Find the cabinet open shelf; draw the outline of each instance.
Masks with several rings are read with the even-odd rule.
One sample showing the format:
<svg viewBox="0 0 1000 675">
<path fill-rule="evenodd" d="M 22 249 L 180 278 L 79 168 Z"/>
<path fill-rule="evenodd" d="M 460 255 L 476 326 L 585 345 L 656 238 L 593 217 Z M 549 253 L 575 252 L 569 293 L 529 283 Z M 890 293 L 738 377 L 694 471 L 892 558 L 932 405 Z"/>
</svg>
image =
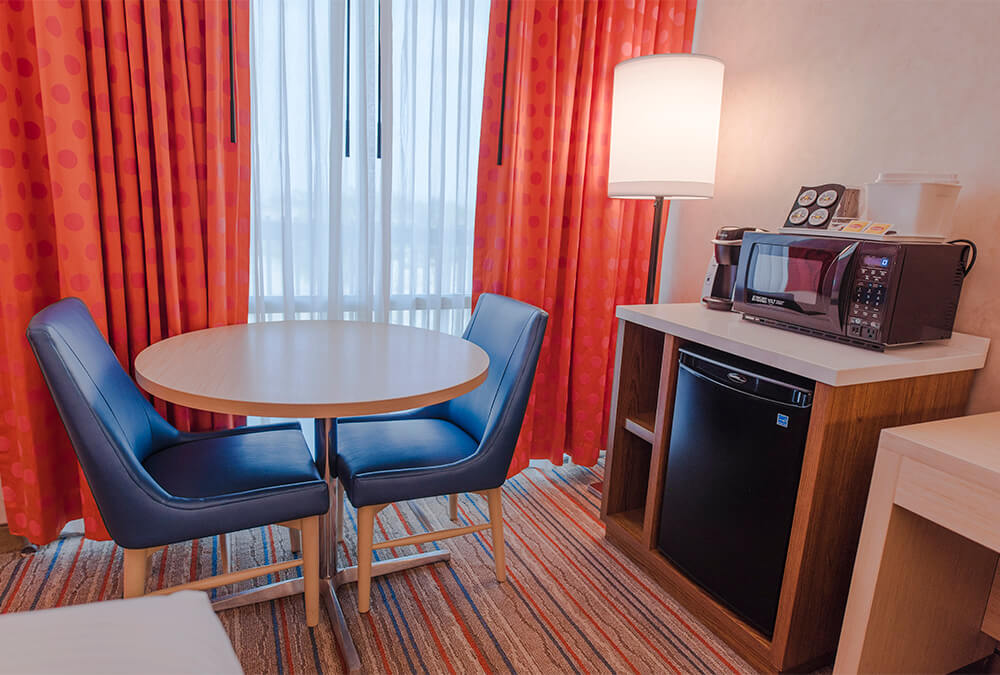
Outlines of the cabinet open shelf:
<svg viewBox="0 0 1000 675">
<path fill-rule="evenodd" d="M 642 536 L 644 517 L 644 508 L 637 508 L 630 510 L 617 513 L 609 516 L 609 520 L 613 521 L 630 535 L 634 537 L 638 540 Z"/>
<path fill-rule="evenodd" d="M 634 414 L 626 418 L 624 425 L 625 429 L 640 438 L 649 443 L 653 443 L 655 418 L 655 411 L 647 411 Z"/>
<path fill-rule="evenodd" d="M 650 540 L 654 519 L 647 499 L 651 477 L 659 475 L 654 459 L 656 443 L 662 443 L 656 432 L 657 411 L 662 406 L 666 390 L 661 391 L 662 367 L 664 362 L 665 338 L 663 333 L 634 323 L 622 322 L 618 338 L 619 358 L 613 397 L 614 407 L 608 447 L 614 447 L 615 460 L 605 475 L 602 506 L 602 515 L 622 536 L 638 544 Z M 666 356 L 667 362 L 674 358 L 672 354 Z"/>
</svg>

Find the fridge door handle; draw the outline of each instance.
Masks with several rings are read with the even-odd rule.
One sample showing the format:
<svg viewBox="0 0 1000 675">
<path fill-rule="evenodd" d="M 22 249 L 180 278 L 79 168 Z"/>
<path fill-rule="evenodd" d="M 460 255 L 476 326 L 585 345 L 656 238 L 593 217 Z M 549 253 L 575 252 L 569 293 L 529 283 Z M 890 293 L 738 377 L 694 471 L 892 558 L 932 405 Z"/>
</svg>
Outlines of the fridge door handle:
<svg viewBox="0 0 1000 675">
<path fill-rule="evenodd" d="M 769 381 L 794 392 L 793 401 L 781 401 L 749 391 L 734 386 L 735 380 L 731 383 L 697 370 L 682 362 L 678 364 L 680 369 L 686 371 L 696 377 L 724 388 L 737 392 L 742 395 L 776 404 L 800 408 L 806 408 L 811 407 L 812 393 L 797 387 L 766 378 Z M 729 375 L 741 375 L 735 372 L 730 372 L 725 379 L 729 380 Z"/>
<path fill-rule="evenodd" d="M 726 364 L 703 355 L 694 353 L 682 347 L 679 351 L 683 357 L 678 364 L 682 367 L 687 366 L 688 370 L 702 375 L 708 379 L 714 381 L 723 382 L 709 373 L 702 372 L 697 368 L 691 366 L 697 362 L 704 362 L 723 369 L 728 373 L 737 374 L 762 381 L 771 383 L 790 390 L 800 391 L 811 396 L 813 391 L 789 383 L 736 367 L 731 364 Z M 737 384 L 738 380 L 729 378 L 727 374 L 727 378 L 733 382 Z M 689 361 L 691 365 L 685 363 L 685 359 Z"/>
</svg>

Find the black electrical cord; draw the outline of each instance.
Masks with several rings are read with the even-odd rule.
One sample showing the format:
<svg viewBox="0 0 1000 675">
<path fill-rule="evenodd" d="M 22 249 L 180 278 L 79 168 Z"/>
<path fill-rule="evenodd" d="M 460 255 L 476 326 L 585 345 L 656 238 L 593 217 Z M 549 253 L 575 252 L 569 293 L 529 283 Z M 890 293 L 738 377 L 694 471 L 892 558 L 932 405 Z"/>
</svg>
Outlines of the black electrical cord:
<svg viewBox="0 0 1000 675">
<path fill-rule="evenodd" d="M 963 276 L 968 276 L 972 269 L 977 259 L 977 248 L 974 242 L 968 239 L 960 239 L 962 238 L 948 241 L 949 244 L 966 244 L 969 248 L 971 252 L 970 259 L 963 272 Z"/>
</svg>

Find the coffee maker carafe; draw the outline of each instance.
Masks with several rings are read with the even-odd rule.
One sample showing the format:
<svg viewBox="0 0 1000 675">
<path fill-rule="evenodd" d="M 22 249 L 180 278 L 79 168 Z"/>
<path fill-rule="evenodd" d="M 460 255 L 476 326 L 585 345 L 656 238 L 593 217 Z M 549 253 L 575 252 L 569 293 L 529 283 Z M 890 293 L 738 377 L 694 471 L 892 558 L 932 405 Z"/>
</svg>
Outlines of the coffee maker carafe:
<svg viewBox="0 0 1000 675">
<path fill-rule="evenodd" d="M 746 227 L 724 226 L 718 230 L 713 240 L 714 252 L 707 271 L 704 285 L 702 301 L 710 309 L 728 311 L 732 309 L 733 301 L 732 297 L 736 279 L 737 266 L 740 256 L 741 241 L 744 233 L 758 231 L 758 228 Z"/>
</svg>

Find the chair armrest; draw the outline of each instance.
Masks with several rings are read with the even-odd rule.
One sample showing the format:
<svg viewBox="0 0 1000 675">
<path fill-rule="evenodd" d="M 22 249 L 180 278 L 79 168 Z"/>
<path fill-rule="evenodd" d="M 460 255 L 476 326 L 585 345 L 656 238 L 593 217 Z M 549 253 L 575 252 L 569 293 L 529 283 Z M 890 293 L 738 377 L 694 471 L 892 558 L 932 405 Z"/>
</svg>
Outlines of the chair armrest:
<svg viewBox="0 0 1000 675">
<path fill-rule="evenodd" d="M 205 432 L 180 432 L 178 439 L 176 444 L 198 440 L 202 440 L 247 434 L 285 430 L 302 430 L 300 422 L 286 422 L 263 425 L 236 427 L 238 428 L 220 430 Z"/>
<path fill-rule="evenodd" d="M 446 406 L 447 402 L 419 408 L 390 413 L 354 417 L 338 418 L 338 424 L 361 422 L 374 422 L 417 419 L 448 419 L 446 412 Z"/>
</svg>

